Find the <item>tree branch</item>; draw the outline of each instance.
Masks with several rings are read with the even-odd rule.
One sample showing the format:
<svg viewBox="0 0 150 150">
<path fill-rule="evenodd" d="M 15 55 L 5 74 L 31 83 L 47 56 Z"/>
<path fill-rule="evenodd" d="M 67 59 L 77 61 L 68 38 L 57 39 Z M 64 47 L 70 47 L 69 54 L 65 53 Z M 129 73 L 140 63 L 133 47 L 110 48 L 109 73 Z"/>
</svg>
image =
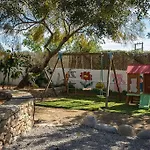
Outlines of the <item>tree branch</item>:
<svg viewBox="0 0 150 150">
<path fill-rule="evenodd" d="M 62 21 L 64 26 L 65 32 L 67 35 L 68 33 L 68 32 L 66 24 L 66 20 L 62 17 Z M 62 12 L 61 15 L 63 16 Z"/>
<path fill-rule="evenodd" d="M 13 27 L 15 28 L 16 27 L 20 25 L 27 24 L 32 24 L 32 26 L 36 24 L 40 24 L 44 22 L 45 18 L 45 17 L 37 21 L 33 20 L 34 21 L 26 21 L 22 20 L 18 15 L 18 18 L 21 22 L 16 23 Z"/>
<path fill-rule="evenodd" d="M 33 21 L 35 20 L 32 19 L 27 17 L 25 14 L 21 13 L 22 16 L 23 14 L 23 16 L 26 20 Z"/>
<path fill-rule="evenodd" d="M 31 25 L 25 28 L 21 29 L 12 29 L 17 31 L 19 32 L 24 31 L 25 31 L 29 29 L 36 24 L 31 24 Z"/>
<path fill-rule="evenodd" d="M 47 48 L 51 41 L 52 41 L 53 37 L 53 33 L 44 20 L 43 24 L 50 33 L 51 35 L 44 46 L 44 48 L 49 49 Z"/>
<path fill-rule="evenodd" d="M 50 33 L 52 36 L 53 34 L 53 33 L 49 27 L 48 26 L 46 22 L 44 20 L 43 23 L 42 23 Z"/>
<path fill-rule="evenodd" d="M 53 38 L 53 34 L 51 34 L 50 38 L 49 38 L 44 46 L 44 48 L 46 48 L 47 50 L 48 45 L 49 45 Z"/>
<path fill-rule="evenodd" d="M 71 37 L 80 30 L 87 25 L 84 24 L 82 25 L 75 30 L 70 34 L 64 37 L 62 41 L 60 42 L 58 46 L 51 54 L 53 56 L 58 53 L 61 48 L 69 39 Z"/>
</svg>

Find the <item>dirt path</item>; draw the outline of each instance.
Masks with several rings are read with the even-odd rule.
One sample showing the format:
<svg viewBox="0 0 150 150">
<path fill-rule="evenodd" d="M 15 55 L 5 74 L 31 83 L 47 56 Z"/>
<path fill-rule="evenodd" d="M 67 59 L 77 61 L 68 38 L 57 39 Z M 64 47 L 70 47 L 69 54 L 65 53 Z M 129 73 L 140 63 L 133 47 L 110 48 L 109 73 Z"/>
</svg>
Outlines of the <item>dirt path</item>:
<svg viewBox="0 0 150 150">
<path fill-rule="evenodd" d="M 123 124 L 128 124 L 132 126 L 136 129 L 136 132 L 138 132 L 143 129 L 150 129 L 150 120 L 149 116 L 134 116 L 134 117 L 129 115 L 116 113 L 100 112 L 98 111 L 92 112 L 80 110 L 70 110 L 55 108 L 40 107 L 36 106 L 35 113 L 35 119 L 37 124 L 40 123 L 40 125 L 45 123 L 53 126 L 58 125 L 56 126 L 64 125 L 79 124 L 83 118 L 87 115 L 93 115 L 98 119 L 96 120 L 100 123 L 112 124 L 110 125 L 117 126 Z"/>
<path fill-rule="evenodd" d="M 51 124 L 52 125 L 62 125 L 75 124 L 79 122 L 83 117 L 84 116 L 88 114 L 88 112 L 87 111 L 77 110 L 69 110 L 56 108 L 52 108 L 42 107 L 36 106 L 35 113 L 35 120 L 39 120 L 37 121 L 45 123 L 46 122 L 47 122 Z"/>
</svg>

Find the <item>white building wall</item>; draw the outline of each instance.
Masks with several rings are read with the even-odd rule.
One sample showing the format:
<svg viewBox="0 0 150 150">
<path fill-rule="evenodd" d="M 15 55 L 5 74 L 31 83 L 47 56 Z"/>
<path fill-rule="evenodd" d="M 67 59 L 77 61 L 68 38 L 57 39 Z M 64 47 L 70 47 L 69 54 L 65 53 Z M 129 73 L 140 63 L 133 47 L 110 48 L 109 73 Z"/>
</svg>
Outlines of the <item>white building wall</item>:
<svg viewBox="0 0 150 150">
<path fill-rule="evenodd" d="M 23 75 L 20 75 L 20 77 L 16 79 L 14 79 L 10 78 L 10 80 L 9 84 L 12 85 L 18 85 L 18 84 L 22 79 Z M 0 72 L 0 83 L 2 83 L 4 78 L 3 74 L 4 73 Z M 25 73 L 23 66 L 21 69 L 23 74 L 24 74 L 24 71 Z M 6 85 L 8 80 L 6 77 L 5 83 L 6 81 Z"/>
<path fill-rule="evenodd" d="M 102 82 L 106 85 L 105 86 L 106 88 L 107 80 L 107 76 L 108 70 L 102 70 L 104 71 L 99 70 L 81 69 L 71 69 L 65 68 L 65 73 L 70 72 L 69 75 L 70 75 L 69 82 L 74 83 L 75 87 L 81 89 L 83 88 L 83 84 L 82 86 L 81 82 L 83 83 L 86 81 L 82 79 L 81 80 L 80 74 L 83 72 L 90 72 L 91 76 L 92 76 L 92 80 L 91 81 L 87 81 L 87 85 L 90 82 L 92 82 L 92 85 L 87 87 L 90 88 L 94 89 L 97 82 Z M 116 70 L 118 81 L 121 91 L 125 90 L 126 92 L 127 88 L 127 76 L 126 71 Z M 56 69 L 54 73 L 52 78 L 53 82 L 53 83 L 58 85 L 62 83 L 63 83 L 63 73 L 61 68 L 56 68 Z M 117 91 L 117 87 L 116 87 L 114 75 L 113 71 L 111 71 L 110 90 L 115 91 Z M 20 78 L 13 80 L 10 79 L 10 84 L 12 85 L 16 85 L 21 81 L 22 77 L 21 75 Z M 0 74 L 0 82 L 4 81 L 3 80 L 3 76 L 1 72 Z M 103 82 L 102 80 L 101 76 L 103 77 Z"/>
<path fill-rule="evenodd" d="M 82 83 L 86 82 L 80 77 L 81 72 L 90 72 L 90 73 L 92 76 L 92 80 L 87 82 L 87 83 L 92 82 L 93 84 L 88 88 L 95 88 L 96 83 L 98 82 L 102 82 L 106 85 L 105 86 L 106 88 L 107 80 L 107 76 L 108 70 L 102 70 L 104 71 L 98 70 L 82 69 L 71 69 L 70 74 L 69 82 L 70 81 L 72 83 L 76 83 L 74 84 L 76 88 L 82 89 L 83 87 L 81 83 L 82 81 Z M 119 86 L 121 91 L 127 90 L 127 76 L 126 71 L 116 70 Z M 61 68 L 57 68 L 55 71 L 54 75 L 52 79 L 54 83 L 55 84 L 59 84 L 63 83 L 63 75 L 62 70 Z M 113 71 L 111 71 L 110 82 L 110 90 L 115 91 L 117 91 L 116 82 L 115 84 L 115 79 Z M 65 73 L 67 73 L 69 70 L 70 69 L 65 69 Z M 102 80 L 101 76 L 103 77 L 103 82 Z"/>
</svg>

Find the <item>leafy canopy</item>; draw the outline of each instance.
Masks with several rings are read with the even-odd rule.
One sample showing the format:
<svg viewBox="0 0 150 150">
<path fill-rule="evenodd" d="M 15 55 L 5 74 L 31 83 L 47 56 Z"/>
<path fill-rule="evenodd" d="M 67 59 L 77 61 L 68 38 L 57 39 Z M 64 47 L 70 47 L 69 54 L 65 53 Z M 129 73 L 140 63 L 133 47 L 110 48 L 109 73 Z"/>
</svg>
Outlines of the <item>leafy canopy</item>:
<svg viewBox="0 0 150 150">
<path fill-rule="evenodd" d="M 106 37 L 111 38 L 116 41 L 135 39 L 137 35 L 141 33 L 143 27 L 140 20 L 147 15 L 150 5 L 149 0 L 86 0 L 25 0 L 20 0 L 22 1 L 14 0 L 2 0 L 0 3 L 0 27 L 5 30 L 5 33 L 9 33 L 28 32 L 34 41 L 38 42 L 42 42 L 44 48 L 52 52 L 52 55 L 56 54 L 69 39 L 73 36 L 80 32 L 84 32 L 88 37 L 95 36 L 102 38 Z"/>
<path fill-rule="evenodd" d="M 147 15 L 149 10 L 150 6 L 149 0 L 6 0 L 0 0 L 0 31 L 5 31 L 6 35 L 7 34 L 15 35 L 19 33 L 28 34 L 29 39 L 26 42 L 27 45 L 36 49 L 39 43 L 41 48 L 47 51 L 44 59 L 40 60 L 41 62 L 36 65 L 31 66 L 29 72 L 40 73 L 48 64 L 50 59 L 62 49 L 66 45 L 72 43 L 74 36 L 78 37 L 78 35 L 84 33 L 88 39 L 92 37 L 97 37 L 100 39 L 107 37 L 112 39 L 116 41 L 135 39 L 137 35 L 139 35 L 143 29 L 142 23 L 141 19 Z M 86 43 L 83 39 L 78 42 Z M 36 46 L 31 43 L 32 41 L 36 43 Z M 28 74 L 23 78 L 27 79 Z M 27 83 L 25 79 L 22 83 Z"/>
<path fill-rule="evenodd" d="M 101 51 L 102 49 L 102 47 L 100 45 L 102 42 L 97 39 L 93 38 L 90 38 L 88 37 L 84 34 L 79 34 L 77 37 L 76 35 L 72 41 L 70 41 L 70 44 L 65 45 L 66 52 L 73 53 L 82 52 L 82 53 L 86 52 L 91 53 L 97 53 Z"/>
</svg>

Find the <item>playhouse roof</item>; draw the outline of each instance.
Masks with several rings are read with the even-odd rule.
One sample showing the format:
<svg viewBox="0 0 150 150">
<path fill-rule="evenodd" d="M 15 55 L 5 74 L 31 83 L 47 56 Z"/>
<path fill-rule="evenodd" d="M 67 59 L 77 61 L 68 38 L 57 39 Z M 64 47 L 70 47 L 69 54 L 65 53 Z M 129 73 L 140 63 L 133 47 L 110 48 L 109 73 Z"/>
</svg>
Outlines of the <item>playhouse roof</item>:
<svg viewBox="0 0 150 150">
<path fill-rule="evenodd" d="M 133 64 L 132 65 L 128 65 L 127 69 L 127 73 L 138 74 L 144 73 L 145 74 L 150 74 L 150 65 L 149 64 L 147 65 Z"/>
</svg>

